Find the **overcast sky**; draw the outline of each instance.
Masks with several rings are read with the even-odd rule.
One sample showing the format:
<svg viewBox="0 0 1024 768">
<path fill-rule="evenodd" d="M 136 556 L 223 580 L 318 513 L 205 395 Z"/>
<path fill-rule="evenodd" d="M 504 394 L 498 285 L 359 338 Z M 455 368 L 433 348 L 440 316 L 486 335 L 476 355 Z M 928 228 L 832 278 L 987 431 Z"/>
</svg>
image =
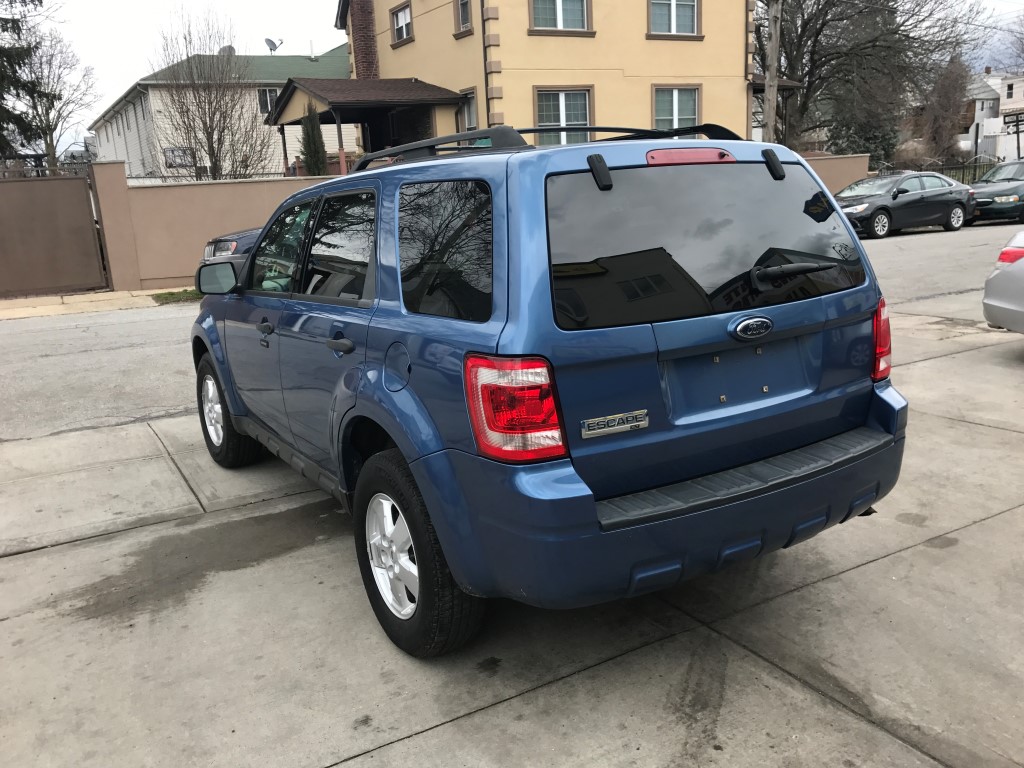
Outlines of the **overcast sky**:
<svg viewBox="0 0 1024 768">
<path fill-rule="evenodd" d="M 57 13 L 58 29 L 72 44 L 83 64 L 94 67 L 100 97 L 95 108 L 85 118 L 76 141 L 80 141 L 87 125 L 138 80 L 156 69 L 161 30 L 172 24 L 181 9 L 187 14 L 202 15 L 211 7 L 222 18 L 230 21 L 234 32 L 234 45 L 239 53 L 267 54 L 264 38 L 284 39 L 280 54 L 309 55 L 311 42 L 315 53 L 322 53 L 347 41 L 345 34 L 333 27 L 338 0 L 216 0 L 63 0 L 63 5 Z"/>
<path fill-rule="evenodd" d="M 265 38 L 284 39 L 280 54 L 309 55 L 311 42 L 315 53 L 321 53 L 347 41 L 345 34 L 333 27 L 338 0 L 207 0 L 64 0 L 57 17 L 59 31 L 71 41 L 82 62 L 93 67 L 98 81 L 100 98 L 95 109 L 86 116 L 76 141 L 81 139 L 85 126 L 137 81 L 155 69 L 161 30 L 170 25 L 178 12 L 200 15 L 212 7 L 224 19 L 230 20 L 234 30 L 234 44 L 239 53 L 266 54 Z M 992 23 L 1005 25 L 1024 10 L 1024 0 L 983 0 L 993 15 Z"/>
</svg>

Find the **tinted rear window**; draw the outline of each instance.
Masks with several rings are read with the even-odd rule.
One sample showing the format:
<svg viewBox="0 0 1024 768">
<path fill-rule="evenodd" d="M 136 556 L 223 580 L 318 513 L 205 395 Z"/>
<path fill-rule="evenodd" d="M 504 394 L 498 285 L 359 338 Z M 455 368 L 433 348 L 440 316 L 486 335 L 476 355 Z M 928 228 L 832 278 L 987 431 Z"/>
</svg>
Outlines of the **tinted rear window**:
<svg viewBox="0 0 1024 768">
<path fill-rule="evenodd" d="M 863 284 L 866 275 L 856 247 L 848 234 L 841 216 L 803 167 L 787 164 L 785 180 L 775 182 L 763 163 L 648 167 L 613 170 L 613 190 L 601 192 L 589 171 L 548 177 L 547 184 L 548 230 L 556 322 L 563 329 L 583 329 L 666 321 L 775 305 L 824 295 Z M 812 274 L 773 279 L 768 290 L 755 290 L 750 278 L 752 268 L 805 262 L 836 265 L 832 269 Z"/>
</svg>

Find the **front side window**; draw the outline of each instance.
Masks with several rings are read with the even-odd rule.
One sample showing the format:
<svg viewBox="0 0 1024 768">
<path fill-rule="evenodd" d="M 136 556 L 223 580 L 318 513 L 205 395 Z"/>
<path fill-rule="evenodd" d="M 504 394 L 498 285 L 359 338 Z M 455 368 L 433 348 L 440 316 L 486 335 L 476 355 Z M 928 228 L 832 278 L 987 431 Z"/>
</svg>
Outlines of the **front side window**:
<svg viewBox="0 0 1024 768">
<path fill-rule="evenodd" d="M 279 215 L 272 224 L 255 252 L 248 285 L 251 290 L 287 293 L 294 291 L 295 278 L 298 272 L 307 224 L 315 201 L 309 201 L 298 205 L 292 206 Z"/>
<path fill-rule="evenodd" d="M 485 182 L 460 180 L 402 185 L 399 195 L 399 253 L 403 303 L 409 312 L 480 322 L 486 322 L 491 316 L 493 287 L 492 200 L 490 189 Z"/>
<path fill-rule="evenodd" d="M 358 300 L 372 298 L 372 272 L 375 261 L 375 196 L 373 192 L 360 192 L 326 199 L 318 219 L 300 289 L 301 294 L 325 298 Z"/>
<path fill-rule="evenodd" d="M 656 34 L 697 35 L 697 0 L 650 0 L 650 32 Z"/>
<path fill-rule="evenodd" d="M 858 249 L 848 233 L 843 214 L 833 207 L 827 195 L 800 165 L 787 164 L 785 180 L 775 181 L 763 162 L 612 169 L 613 189 L 601 191 L 589 171 L 550 176 L 546 183 L 548 237 L 555 319 L 560 328 L 571 330 L 663 322 L 776 305 L 824 295 L 861 285 L 866 280 Z M 757 269 L 789 264 L 819 265 L 828 269 L 803 274 L 757 279 Z"/>
<path fill-rule="evenodd" d="M 655 118 L 654 125 L 656 129 L 668 130 L 677 128 L 694 126 L 698 124 L 698 92 L 696 88 L 656 88 L 654 93 L 655 107 Z"/>
<path fill-rule="evenodd" d="M 564 131 L 538 134 L 537 143 L 549 145 L 581 143 L 590 140 L 589 131 L 571 130 L 575 126 L 587 126 L 590 121 L 590 93 L 586 90 L 574 90 L 572 91 L 537 91 L 537 104 L 538 127 L 564 127 L 568 129 Z"/>
<path fill-rule="evenodd" d="M 921 177 L 914 176 L 908 179 L 905 179 L 899 183 L 898 188 L 903 189 L 909 192 L 918 192 L 923 191 L 924 187 Z"/>
<path fill-rule="evenodd" d="M 412 26 L 411 5 L 406 5 L 391 11 L 393 37 L 393 43 L 401 42 L 412 37 Z"/>
<path fill-rule="evenodd" d="M 533 4 L 533 27 L 540 29 L 588 30 L 588 22 L 586 10 L 586 0 L 530 0 Z"/>
<path fill-rule="evenodd" d="M 1011 83 L 1007 85 L 1006 91 L 1006 95 L 1007 99 L 1012 99 L 1014 95 L 1014 85 L 1015 84 Z"/>
<path fill-rule="evenodd" d="M 274 88 L 259 88 L 258 93 L 259 110 L 261 114 L 268 114 L 273 110 L 278 94 L 278 90 Z"/>
</svg>

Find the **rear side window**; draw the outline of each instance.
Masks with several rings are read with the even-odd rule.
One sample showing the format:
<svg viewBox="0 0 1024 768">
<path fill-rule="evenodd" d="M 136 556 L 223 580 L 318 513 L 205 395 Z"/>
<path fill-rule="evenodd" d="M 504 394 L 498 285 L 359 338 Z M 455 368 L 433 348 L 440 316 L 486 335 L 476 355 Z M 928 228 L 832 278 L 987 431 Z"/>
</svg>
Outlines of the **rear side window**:
<svg viewBox="0 0 1024 768">
<path fill-rule="evenodd" d="M 490 319 L 492 304 L 492 198 L 488 185 L 481 181 L 444 181 L 402 185 L 399 195 L 399 253 L 404 306 L 411 312 L 481 322 Z"/>
<path fill-rule="evenodd" d="M 375 195 L 371 192 L 361 192 L 329 198 L 325 201 L 318 218 L 304 275 L 301 293 L 324 298 L 357 300 L 372 298 L 372 271 L 375 249 Z"/>
<path fill-rule="evenodd" d="M 842 217 L 803 166 L 786 165 L 786 179 L 776 182 L 763 163 L 647 167 L 612 170 L 613 189 L 601 192 L 590 172 L 550 176 L 546 184 L 549 246 L 555 315 L 558 326 L 568 330 L 597 328 L 675 320 L 775 305 L 825 295 L 864 283 L 865 270 Z M 794 263 L 827 265 L 831 268 L 810 274 L 752 280 L 753 269 Z"/>
</svg>

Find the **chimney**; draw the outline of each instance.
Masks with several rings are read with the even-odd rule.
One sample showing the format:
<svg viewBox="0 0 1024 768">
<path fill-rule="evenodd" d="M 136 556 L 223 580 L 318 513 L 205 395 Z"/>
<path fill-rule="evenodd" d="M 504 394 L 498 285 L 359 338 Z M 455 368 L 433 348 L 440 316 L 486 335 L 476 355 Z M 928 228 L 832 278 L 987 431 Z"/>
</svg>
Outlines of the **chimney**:
<svg viewBox="0 0 1024 768">
<path fill-rule="evenodd" d="M 987 66 L 983 69 L 986 75 L 991 75 L 992 73 L 992 68 L 991 66 Z"/>
<path fill-rule="evenodd" d="M 348 28 L 348 33 L 354 61 L 356 77 L 360 79 L 380 79 L 378 54 L 376 45 L 374 0 L 351 0 L 349 13 Z"/>
</svg>

